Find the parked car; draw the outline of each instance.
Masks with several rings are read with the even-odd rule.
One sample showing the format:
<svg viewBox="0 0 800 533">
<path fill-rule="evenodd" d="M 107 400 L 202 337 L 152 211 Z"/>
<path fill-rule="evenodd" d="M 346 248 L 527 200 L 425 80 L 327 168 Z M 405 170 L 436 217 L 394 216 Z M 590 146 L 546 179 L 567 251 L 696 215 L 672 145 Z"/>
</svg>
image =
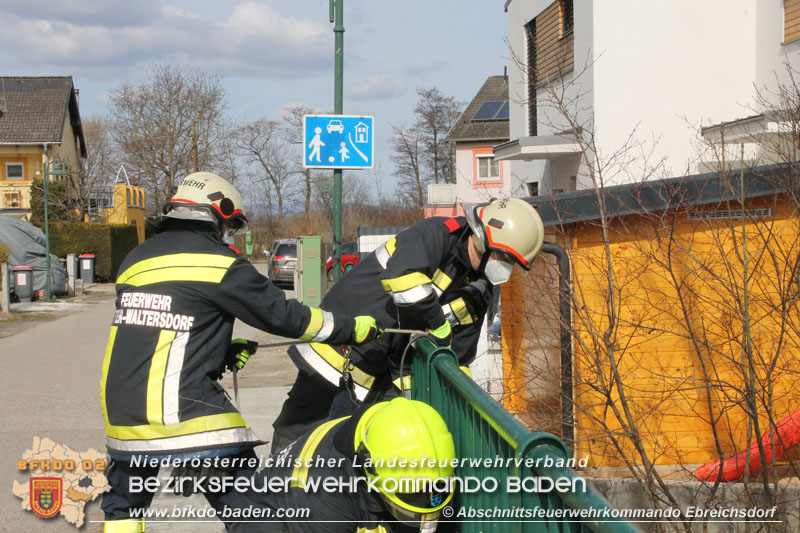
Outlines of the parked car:
<svg viewBox="0 0 800 533">
<path fill-rule="evenodd" d="M 297 248 L 296 239 L 278 239 L 273 242 L 269 252 L 264 252 L 267 256 L 268 266 L 268 276 L 271 281 L 277 285 L 283 284 L 294 287 L 294 272 L 297 259 Z"/>
<path fill-rule="evenodd" d="M 359 263 L 358 245 L 354 242 L 350 243 L 344 243 L 342 246 L 342 273 L 344 274 L 350 271 L 353 267 Z M 333 277 L 333 257 L 331 254 L 326 261 L 326 272 L 328 281 L 332 281 Z"/>
</svg>

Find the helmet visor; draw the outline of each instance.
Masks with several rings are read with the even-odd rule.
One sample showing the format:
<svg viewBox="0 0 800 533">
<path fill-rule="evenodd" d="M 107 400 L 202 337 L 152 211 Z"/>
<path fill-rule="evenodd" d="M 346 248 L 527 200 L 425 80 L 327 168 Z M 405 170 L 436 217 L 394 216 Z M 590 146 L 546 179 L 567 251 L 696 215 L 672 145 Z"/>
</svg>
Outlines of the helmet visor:
<svg viewBox="0 0 800 533">
<path fill-rule="evenodd" d="M 400 522 L 416 529 L 421 530 L 427 522 L 436 522 L 440 515 L 440 511 L 437 511 L 425 513 L 419 512 L 404 508 L 387 498 L 383 499 L 393 517 Z"/>
</svg>

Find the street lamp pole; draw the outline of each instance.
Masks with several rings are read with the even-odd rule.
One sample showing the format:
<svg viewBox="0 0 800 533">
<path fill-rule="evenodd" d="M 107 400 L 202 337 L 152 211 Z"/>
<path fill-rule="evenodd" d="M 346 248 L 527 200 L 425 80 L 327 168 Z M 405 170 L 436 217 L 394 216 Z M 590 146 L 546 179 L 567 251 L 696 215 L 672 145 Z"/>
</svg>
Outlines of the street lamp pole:
<svg viewBox="0 0 800 533">
<path fill-rule="evenodd" d="M 67 165 L 59 159 L 55 160 L 51 162 L 58 162 L 59 166 L 51 171 L 50 168 L 51 163 L 47 148 L 47 143 L 44 146 L 45 157 L 44 172 L 43 171 L 44 181 L 43 187 L 44 195 L 44 215 L 45 237 L 45 258 L 46 268 L 45 291 L 45 300 L 48 301 L 52 298 L 52 283 L 49 230 L 49 175 L 63 175 L 70 174 Z"/>
<path fill-rule="evenodd" d="M 49 227 L 49 177 L 48 173 L 49 169 L 49 156 L 47 150 L 47 144 L 44 145 L 45 161 L 43 176 L 44 202 L 44 215 L 45 237 L 45 258 L 46 268 L 45 291 L 45 298 L 47 302 L 51 299 L 51 275 L 50 252 Z"/>
<path fill-rule="evenodd" d="M 334 23 L 335 45 L 334 102 L 334 114 L 339 115 L 343 113 L 343 39 L 344 35 L 343 16 L 343 0 L 330 0 L 330 22 Z M 342 214 L 342 169 L 338 168 L 333 171 L 332 213 L 333 217 L 333 240 L 334 248 L 332 269 L 334 282 L 341 278 Z"/>
</svg>

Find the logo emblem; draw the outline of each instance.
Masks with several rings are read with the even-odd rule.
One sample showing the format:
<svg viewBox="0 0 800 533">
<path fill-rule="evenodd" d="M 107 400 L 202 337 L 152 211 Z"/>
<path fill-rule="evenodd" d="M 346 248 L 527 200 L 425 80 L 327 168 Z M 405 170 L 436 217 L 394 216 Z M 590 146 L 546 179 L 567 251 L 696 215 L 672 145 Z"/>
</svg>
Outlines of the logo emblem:
<svg viewBox="0 0 800 533">
<path fill-rule="evenodd" d="M 436 507 L 442 503 L 443 499 L 442 495 L 438 494 L 431 494 L 430 502 L 432 506 Z"/>
<path fill-rule="evenodd" d="M 31 477 L 29 481 L 30 495 L 30 506 L 32 511 L 38 516 L 45 518 L 50 518 L 58 514 L 62 506 L 63 478 L 35 477 Z"/>
</svg>

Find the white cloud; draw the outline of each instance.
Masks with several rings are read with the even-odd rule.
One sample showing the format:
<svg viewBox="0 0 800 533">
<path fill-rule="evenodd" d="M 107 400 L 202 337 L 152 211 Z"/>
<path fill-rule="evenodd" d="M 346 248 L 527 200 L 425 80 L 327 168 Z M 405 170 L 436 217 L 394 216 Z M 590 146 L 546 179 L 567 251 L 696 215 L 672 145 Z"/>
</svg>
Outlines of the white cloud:
<svg viewBox="0 0 800 533">
<path fill-rule="evenodd" d="M 236 5 L 228 20 L 218 21 L 205 19 L 192 13 L 166 5 L 150 16 L 130 19 L 127 24 L 113 25 L 95 18 L 74 16 L 69 19 L 51 17 L 40 7 L 46 0 L 33 0 L 31 10 L 25 10 L 19 1 L 10 6 L 1 5 L 0 12 L 5 27 L 15 27 L 15 32 L 0 32 L 0 49 L 4 50 L 3 66 L 7 70 L 17 64 L 21 69 L 30 64 L 53 67 L 73 73 L 81 72 L 92 77 L 111 77 L 155 63 L 167 63 L 227 75 L 250 76 L 300 77 L 329 62 L 333 34 L 326 25 L 305 19 L 283 16 L 266 4 L 252 0 Z M 85 0 L 67 0 L 67 4 L 80 4 Z M 87 4 L 102 3 L 93 0 Z"/>
<path fill-rule="evenodd" d="M 377 100 L 394 98 L 400 96 L 405 92 L 405 88 L 404 84 L 395 78 L 387 74 L 373 74 L 358 80 L 348 87 L 348 95 L 354 98 L 365 100 Z"/>
</svg>

